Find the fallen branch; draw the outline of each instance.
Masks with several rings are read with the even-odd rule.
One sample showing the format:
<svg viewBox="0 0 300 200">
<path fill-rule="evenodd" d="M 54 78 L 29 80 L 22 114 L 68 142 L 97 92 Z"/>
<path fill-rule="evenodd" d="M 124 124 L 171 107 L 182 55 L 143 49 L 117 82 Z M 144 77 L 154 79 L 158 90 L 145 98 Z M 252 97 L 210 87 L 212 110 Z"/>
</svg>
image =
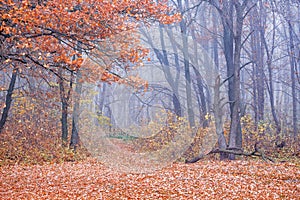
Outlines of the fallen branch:
<svg viewBox="0 0 300 200">
<path fill-rule="evenodd" d="M 253 157 L 251 156 L 260 157 L 265 161 L 270 161 L 274 163 L 276 162 L 271 158 L 267 156 L 261 151 L 257 148 L 257 144 L 256 146 L 255 144 L 254 151 L 250 153 L 245 152 L 240 149 L 215 149 L 208 153 L 208 155 L 211 154 L 221 153 L 237 155 L 242 156 Z M 187 163 L 194 163 L 198 161 L 203 158 L 203 156 L 199 156 L 189 160 L 184 161 Z"/>
<path fill-rule="evenodd" d="M 252 156 L 261 157 L 262 159 L 266 161 L 268 160 L 274 163 L 275 161 L 271 158 L 267 156 L 262 152 L 256 149 L 252 152 L 250 153 L 239 150 L 240 151 L 235 150 L 219 149 L 215 149 L 208 153 L 208 154 L 221 153 L 232 154 L 237 155 L 250 157 Z"/>
</svg>

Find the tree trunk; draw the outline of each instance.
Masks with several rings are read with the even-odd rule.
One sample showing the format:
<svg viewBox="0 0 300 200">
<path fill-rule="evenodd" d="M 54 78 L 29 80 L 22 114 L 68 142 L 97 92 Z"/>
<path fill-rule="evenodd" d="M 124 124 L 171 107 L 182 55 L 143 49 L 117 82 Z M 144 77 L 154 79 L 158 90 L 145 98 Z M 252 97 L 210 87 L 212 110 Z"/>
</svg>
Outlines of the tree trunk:
<svg viewBox="0 0 300 200">
<path fill-rule="evenodd" d="M 71 75 L 69 89 L 67 93 L 66 92 L 64 83 L 64 79 L 61 69 L 59 72 L 58 82 L 59 84 L 61 103 L 61 121 L 62 139 L 62 144 L 64 147 L 68 146 L 67 141 L 68 143 L 68 106 L 72 88 L 73 80 L 73 72 Z"/>
<path fill-rule="evenodd" d="M 197 96 L 199 107 L 200 119 L 200 123 L 204 129 L 205 128 L 209 126 L 208 121 L 205 117 L 208 113 L 207 104 L 205 96 L 204 81 L 201 74 L 197 68 L 198 67 L 199 67 L 198 43 L 196 41 L 196 36 L 194 28 L 193 30 L 192 28 L 191 33 L 193 41 L 195 41 L 193 45 L 194 50 L 194 54 L 192 59 L 195 66 L 191 66 L 193 67 L 193 70 L 196 76 L 196 86 L 195 91 L 197 91 Z M 205 49 L 207 53 L 207 51 L 209 50 Z"/>
<path fill-rule="evenodd" d="M 204 87 L 203 80 L 199 71 L 194 67 L 195 68 L 193 68 L 196 75 L 197 87 L 200 98 L 200 106 L 199 104 L 200 109 L 201 113 L 200 111 L 201 116 L 200 117 L 202 125 L 203 128 L 208 127 L 208 121 L 209 120 L 205 119 L 205 115 L 208 114 L 208 113 L 206 105 L 206 101 L 204 91 Z"/>
<path fill-rule="evenodd" d="M 142 29 L 142 32 L 147 39 L 147 41 L 155 53 L 157 58 L 161 64 L 164 75 L 168 83 L 172 89 L 173 95 L 173 101 L 174 111 L 177 116 L 182 116 L 182 110 L 178 92 L 179 76 L 180 72 L 179 65 L 179 60 L 177 51 L 177 47 L 172 42 L 172 47 L 174 52 L 176 69 L 176 74 L 174 78 L 171 72 L 170 67 L 170 66 L 166 49 L 165 42 L 164 30 L 163 26 L 160 26 L 159 29 L 160 37 L 160 41 L 162 48 L 162 50 L 158 50 L 155 46 L 151 37 Z M 166 29 L 171 41 L 173 38 L 172 32 L 170 29 L 166 28 Z"/>
<path fill-rule="evenodd" d="M 62 78 L 58 78 L 60 79 L 59 84 L 60 91 L 61 103 L 61 121 L 62 139 L 62 145 L 65 146 L 67 145 L 68 135 L 68 106 L 67 97 L 65 95 L 65 89 L 64 87 Z"/>
<path fill-rule="evenodd" d="M 265 25 L 264 21 L 262 18 L 263 6 L 261 1 L 260 6 L 260 17 L 259 15 L 256 8 L 253 8 L 257 17 L 257 20 L 255 20 L 256 23 L 254 24 L 256 33 L 258 33 L 254 36 L 257 37 L 255 47 L 257 53 L 256 62 L 255 61 L 257 69 L 256 71 L 257 83 L 258 111 L 258 121 L 263 121 L 264 119 L 264 104 L 265 100 L 264 95 L 265 89 L 264 80 L 265 76 L 264 71 L 263 65 L 264 67 L 264 54 L 262 38 L 263 36 L 262 29 L 264 29 Z"/>
<path fill-rule="evenodd" d="M 76 149 L 79 144 L 79 115 L 80 109 L 79 111 L 81 93 L 82 89 L 82 84 L 81 79 L 82 77 L 80 69 L 77 72 L 76 84 L 75 91 L 75 96 L 73 112 L 72 121 L 72 130 L 70 144 L 70 148 L 76 151 Z"/>
<path fill-rule="evenodd" d="M 101 89 L 98 95 L 98 98 L 100 95 L 100 100 L 98 99 L 99 102 L 97 111 L 98 113 L 96 114 L 100 115 L 104 115 L 103 111 L 104 107 L 104 105 L 106 93 L 107 84 L 105 83 L 103 83 L 102 86 L 102 92 Z"/>
<path fill-rule="evenodd" d="M 192 96 L 191 78 L 190 69 L 189 57 L 188 44 L 187 30 L 186 23 L 185 19 L 182 19 L 180 22 L 181 38 L 182 36 L 183 47 L 182 52 L 183 50 L 184 67 L 185 77 L 186 100 L 187 110 L 188 115 L 188 119 L 190 127 L 194 127 L 195 125 L 194 113 L 192 105 L 193 105 Z M 181 1 L 178 1 L 178 6 L 180 11 L 183 12 L 183 8 L 182 3 Z"/>
<path fill-rule="evenodd" d="M 240 110 L 241 106 L 240 97 L 240 70 L 241 64 L 240 60 L 242 43 L 242 34 L 243 22 L 244 18 L 243 13 L 247 6 L 248 0 L 242 1 L 242 3 L 239 1 L 228 0 L 226 1 L 222 1 L 222 3 L 218 3 L 218 1 L 210 1 L 211 4 L 217 8 L 221 17 L 223 28 L 223 38 L 224 52 L 226 61 L 228 85 L 228 95 L 230 106 L 230 114 L 231 120 L 230 125 L 229 142 L 228 149 L 241 149 L 242 145 L 242 135 L 240 119 Z M 229 155 L 229 159 L 235 159 L 235 155 L 231 154 L 233 155 Z M 235 20 L 235 23 L 232 22 Z"/>
<path fill-rule="evenodd" d="M 273 75 L 272 64 L 273 64 L 272 61 L 275 47 L 276 23 L 276 19 L 275 12 L 273 7 L 273 3 L 271 3 L 272 9 L 272 24 L 273 28 L 272 35 L 271 47 L 268 46 L 265 35 L 265 30 L 263 29 L 260 30 L 260 33 L 265 50 L 266 51 L 267 59 L 268 78 L 268 90 L 270 102 L 272 116 L 276 127 L 276 132 L 278 136 L 281 131 L 281 125 L 279 120 L 277 116 L 274 97 Z"/>
<path fill-rule="evenodd" d="M 234 51 L 233 62 L 229 62 L 234 65 L 227 65 L 229 74 L 228 75 L 229 77 L 232 76 L 232 78 L 230 78 L 229 95 L 231 115 L 230 131 L 229 136 L 229 140 L 228 149 L 241 149 L 242 145 L 242 136 L 240 120 L 240 64 L 241 48 L 242 44 L 241 40 L 242 40 L 243 16 L 243 11 L 241 6 L 239 2 L 235 1 L 233 3 L 235 8 L 236 14 L 236 19 L 234 40 Z M 235 155 L 230 154 L 228 159 L 235 159 Z M 233 29 L 227 30 L 232 31 Z M 232 11 L 231 14 L 232 17 Z"/>
<path fill-rule="evenodd" d="M 227 69 L 228 85 L 228 95 L 230 107 L 230 117 L 231 119 L 230 126 L 229 143 L 231 148 L 236 148 L 237 125 L 239 121 L 235 121 L 237 120 L 236 109 L 238 108 L 236 103 L 240 103 L 236 101 L 235 97 L 236 95 L 235 86 L 237 79 L 236 75 L 234 68 L 233 45 L 234 44 L 233 25 L 233 4 L 230 2 L 225 2 L 224 5 L 225 3 L 223 10 L 224 11 L 222 15 L 221 15 L 223 27 L 223 36 L 224 50 L 226 62 Z M 234 159 L 234 155 L 230 155 L 231 157 L 229 158 Z M 223 155 L 224 158 L 228 156 Z M 236 105 L 235 107 L 233 106 Z"/>
<path fill-rule="evenodd" d="M 295 48 L 294 44 L 293 37 L 292 25 L 290 21 L 288 22 L 289 30 L 289 41 L 290 61 L 290 69 L 292 85 L 292 112 L 293 130 L 293 136 L 296 141 L 298 133 L 297 122 L 297 102 L 296 83 L 296 70 L 295 70 L 297 66 L 296 67 L 295 56 Z"/>
<path fill-rule="evenodd" d="M 264 120 L 265 93 L 265 85 L 264 62 L 264 41 L 263 43 L 264 37 L 264 33 L 265 21 L 266 23 L 265 17 L 266 17 L 263 5 L 261 5 L 262 2 L 260 1 L 260 8 L 254 7 L 251 12 L 250 25 L 252 31 L 251 38 L 251 53 L 253 64 L 252 79 L 253 77 L 253 94 L 254 104 L 253 104 L 255 116 L 255 125 L 256 129 L 259 122 Z"/>
<path fill-rule="evenodd" d="M 227 149 L 227 144 L 226 139 L 224 135 L 223 128 L 223 113 L 222 108 L 223 104 L 222 100 L 220 96 L 220 86 L 221 88 L 220 80 L 220 76 L 217 76 L 215 81 L 214 88 L 214 105 L 213 109 L 214 111 L 215 123 L 216 131 L 218 138 L 218 145 L 220 149 Z M 221 152 L 220 155 L 220 160 L 223 160 L 228 159 L 228 154 Z"/>
<path fill-rule="evenodd" d="M 4 126 L 7 120 L 8 115 L 11 105 L 13 98 L 12 100 L 12 96 L 16 80 L 18 71 L 15 67 L 15 69 L 13 69 L 12 76 L 10 82 L 9 87 L 7 91 L 6 97 L 5 106 L 3 110 L 0 122 L 0 134 L 2 133 Z"/>
</svg>

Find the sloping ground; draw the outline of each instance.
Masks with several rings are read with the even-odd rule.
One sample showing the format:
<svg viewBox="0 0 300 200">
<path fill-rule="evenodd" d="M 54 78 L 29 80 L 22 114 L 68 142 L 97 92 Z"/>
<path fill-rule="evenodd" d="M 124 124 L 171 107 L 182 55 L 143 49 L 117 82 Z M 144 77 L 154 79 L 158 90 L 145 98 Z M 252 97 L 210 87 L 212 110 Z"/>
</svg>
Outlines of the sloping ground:
<svg viewBox="0 0 300 200">
<path fill-rule="evenodd" d="M 118 173 L 93 160 L 83 162 L 28 166 L 7 166 L 0 168 L 0 199 L 300 199 L 300 167 L 293 164 L 269 164 L 265 162 L 251 161 L 235 161 L 231 162 L 209 161 L 208 160 L 193 164 L 175 164 L 156 172 L 145 174 L 130 174 Z"/>
</svg>

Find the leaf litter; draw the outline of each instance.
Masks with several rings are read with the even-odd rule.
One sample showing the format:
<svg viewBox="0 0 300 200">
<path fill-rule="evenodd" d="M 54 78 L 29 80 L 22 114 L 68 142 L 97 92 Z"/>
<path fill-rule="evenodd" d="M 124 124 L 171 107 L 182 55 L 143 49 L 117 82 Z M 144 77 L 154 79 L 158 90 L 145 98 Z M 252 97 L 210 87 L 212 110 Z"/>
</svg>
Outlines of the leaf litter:
<svg viewBox="0 0 300 200">
<path fill-rule="evenodd" d="M 299 199 L 300 193 L 300 170 L 299 166 L 289 163 L 284 163 L 274 164 L 258 161 L 226 161 L 204 160 L 200 162 L 192 164 L 175 163 L 162 169 L 149 173 L 122 173 L 107 167 L 98 161 L 89 158 L 89 160 L 77 162 L 67 162 L 59 164 L 51 164 L 24 166 L 20 165 L 8 166 L 4 166 L 0 168 L 0 199 L 114 199 Z"/>
</svg>

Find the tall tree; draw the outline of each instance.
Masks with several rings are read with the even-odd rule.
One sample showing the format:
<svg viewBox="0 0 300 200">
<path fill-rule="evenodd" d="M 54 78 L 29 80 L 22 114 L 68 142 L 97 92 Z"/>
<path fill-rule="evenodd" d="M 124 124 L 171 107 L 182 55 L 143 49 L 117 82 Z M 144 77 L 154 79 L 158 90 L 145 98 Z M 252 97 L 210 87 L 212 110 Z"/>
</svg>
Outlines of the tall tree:
<svg viewBox="0 0 300 200">
<path fill-rule="evenodd" d="M 276 128 L 276 132 L 278 135 L 281 131 L 281 125 L 277 115 L 277 110 L 275 106 L 274 89 L 273 73 L 273 69 L 272 69 L 274 53 L 276 47 L 275 46 L 276 26 L 276 20 L 274 2 L 271 1 L 270 4 L 272 16 L 271 18 L 272 20 L 272 32 L 271 39 L 269 39 L 270 43 L 269 45 L 266 38 L 266 35 L 264 27 L 260 29 L 260 33 L 264 48 L 265 48 L 267 59 L 266 57 L 266 61 L 268 72 L 268 83 L 267 87 L 269 95 L 271 110 L 274 121 Z M 259 15 L 265 15 L 260 17 L 266 18 L 266 11 L 265 11 Z M 261 9 L 266 9 L 262 7 L 261 7 Z"/>
<path fill-rule="evenodd" d="M 224 51 L 226 62 L 227 70 L 228 90 L 228 94 L 230 106 L 230 129 L 228 145 L 228 149 L 238 149 L 242 148 L 242 136 L 240 120 L 240 108 L 241 104 L 240 95 L 240 71 L 242 67 L 241 62 L 241 52 L 243 44 L 243 24 L 249 8 L 250 1 L 247 0 L 243 1 L 230 0 L 222 1 L 209 0 L 211 1 L 207 1 L 216 8 L 219 14 L 222 21 L 223 29 L 223 39 Z M 230 159 L 234 159 L 234 155 L 230 155 Z"/>
<path fill-rule="evenodd" d="M 265 96 L 264 92 L 265 90 L 264 59 L 264 48 L 263 43 L 264 31 L 266 24 L 266 17 L 264 14 L 264 10 L 263 6 L 262 1 L 259 1 L 259 7 L 255 6 L 252 10 L 250 18 L 251 18 L 250 24 L 252 33 L 251 34 L 251 44 L 252 52 L 253 66 L 254 64 L 253 71 L 253 90 L 254 96 L 255 124 L 264 120 L 264 108 Z"/>
<path fill-rule="evenodd" d="M 297 107 L 298 101 L 297 103 L 296 83 L 296 73 L 297 69 L 296 58 L 296 53 L 294 39 L 294 30 L 292 22 L 293 14 L 292 16 L 291 3 L 289 0 L 285 3 L 287 3 L 287 19 L 288 29 L 289 43 L 288 48 L 289 52 L 290 64 L 291 82 L 292 98 L 292 114 L 293 130 L 293 134 L 295 139 L 296 139 L 298 134 L 297 119 Z"/>
</svg>

